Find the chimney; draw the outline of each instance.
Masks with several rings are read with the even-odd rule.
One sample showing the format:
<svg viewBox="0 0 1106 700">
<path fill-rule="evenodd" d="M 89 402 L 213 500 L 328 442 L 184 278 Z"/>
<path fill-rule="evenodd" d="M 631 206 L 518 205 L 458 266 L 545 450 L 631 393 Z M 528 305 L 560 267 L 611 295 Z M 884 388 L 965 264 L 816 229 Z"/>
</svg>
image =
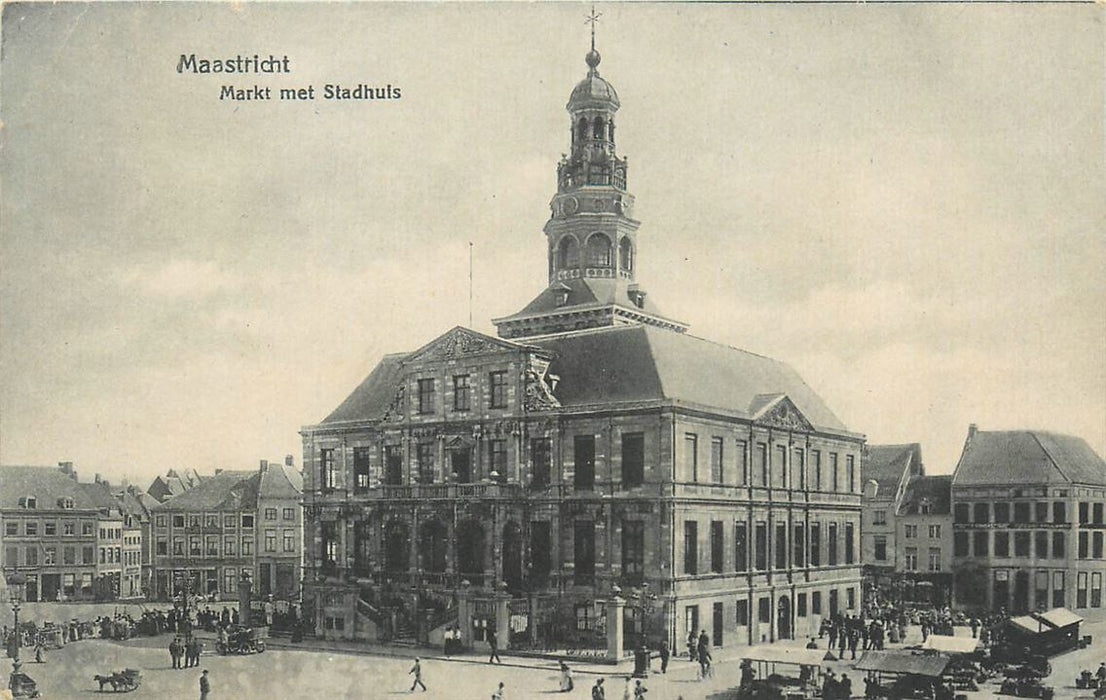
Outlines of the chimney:
<svg viewBox="0 0 1106 700">
<path fill-rule="evenodd" d="M 58 466 L 60 471 L 64 474 L 75 480 L 77 479 L 77 474 L 73 467 L 73 463 L 70 461 L 66 461 L 64 462 L 58 462 Z"/>
<path fill-rule="evenodd" d="M 214 474 L 216 475 L 221 474 L 224 470 L 221 468 L 217 468 L 214 470 Z"/>
<path fill-rule="evenodd" d="M 967 440 L 970 441 L 972 440 L 978 431 L 978 426 L 974 423 L 969 424 Z"/>
<path fill-rule="evenodd" d="M 294 456 L 291 454 L 286 454 L 284 462 L 285 466 L 294 467 Z"/>
<path fill-rule="evenodd" d="M 95 473 L 94 478 L 94 482 L 98 484 L 102 482 L 101 476 L 99 473 Z"/>
<path fill-rule="evenodd" d="M 269 465 L 268 460 L 264 459 L 260 459 L 260 471 L 265 473 L 268 469 Z"/>
</svg>

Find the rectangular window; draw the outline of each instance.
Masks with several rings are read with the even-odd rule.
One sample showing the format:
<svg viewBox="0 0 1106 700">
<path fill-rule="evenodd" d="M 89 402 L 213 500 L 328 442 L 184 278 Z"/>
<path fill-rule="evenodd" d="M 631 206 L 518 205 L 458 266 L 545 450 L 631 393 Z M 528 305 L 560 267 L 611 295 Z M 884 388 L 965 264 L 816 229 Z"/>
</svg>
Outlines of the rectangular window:
<svg viewBox="0 0 1106 700">
<path fill-rule="evenodd" d="M 531 444 L 532 484 L 536 486 L 546 486 L 550 483 L 551 475 L 551 438 L 532 438 Z"/>
<path fill-rule="evenodd" d="M 156 543 L 156 554 L 160 556 L 168 556 L 168 541 L 164 539 L 159 539 Z"/>
<path fill-rule="evenodd" d="M 1087 572 L 1077 572 L 1077 585 L 1076 608 L 1087 607 L 1088 574 Z"/>
<path fill-rule="evenodd" d="M 941 552 L 940 548 L 931 548 L 929 550 L 929 572 L 939 572 L 942 570 L 941 563 Z"/>
<path fill-rule="evenodd" d="M 44 554 L 43 561 L 43 566 L 53 566 L 57 564 L 57 550 L 56 546 L 48 546 L 43 549 Z"/>
<path fill-rule="evenodd" d="M 873 512 L 873 525 L 887 525 L 886 511 L 884 510 L 877 510 Z"/>
<path fill-rule="evenodd" d="M 1030 533 L 1025 531 L 1014 532 L 1015 557 L 1030 557 L 1030 541 L 1031 543 Z"/>
<path fill-rule="evenodd" d="M 236 556 L 236 537 L 224 537 L 224 556 L 231 557 Z"/>
<path fill-rule="evenodd" d="M 334 450 L 333 448 L 324 448 L 320 450 L 320 482 L 323 490 L 332 490 L 336 488 L 337 473 L 336 468 Z"/>
<path fill-rule="evenodd" d="M 722 573 L 724 564 L 724 543 L 723 522 L 719 521 L 712 521 L 710 528 L 711 573 Z"/>
<path fill-rule="evenodd" d="M 829 612 L 831 616 L 836 616 L 839 611 L 839 591 L 835 589 L 829 590 Z"/>
<path fill-rule="evenodd" d="M 26 536 L 37 536 L 39 530 L 37 521 L 27 521 L 25 524 L 25 532 Z"/>
<path fill-rule="evenodd" d="M 642 485 L 644 480 L 644 433 L 623 433 L 621 439 L 621 479 L 624 487 L 633 487 Z"/>
<path fill-rule="evenodd" d="M 94 526 L 91 521 L 82 521 L 82 536 L 90 536 L 93 534 Z M 183 526 L 183 520 L 182 523 Z"/>
<path fill-rule="evenodd" d="M 723 438 L 716 437 L 711 440 L 711 483 L 720 484 L 724 483 L 723 462 Z"/>
<path fill-rule="evenodd" d="M 876 561 L 887 561 L 887 536 L 876 536 L 874 539 L 874 557 Z"/>
<path fill-rule="evenodd" d="M 1066 524 L 1066 503 L 1062 501 L 1057 501 L 1053 503 L 1053 524 Z"/>
<path fill-rule="evenodd" d="M 387 445 L 385 448 L 385 466 L 384 483 L 387 485 L 403 485 L 403 456 L 402 447 L 398 445 Z"/>
<path fill-rule="evenodd" d="M 965 532 L 954 532 L 954 556 L 959 557 L 965 557 L 969 556 L 969 533 Z"/>
<path fill-rule="evenodd" d="M 783 570 L 787 569 L 787 527 L 785 523 L 777 523 L 775 534 L 775 561 L 774 566 L 776 570 Z"/>
<path fill-rule="evenodd" d="M 768 458 L 768 447 L 766 443 L 757 443 L 755 471 L 757 481 L 756 486 L 769 486 Z"/>
<path fill-rule="evenodd" d="M 276 529 L 266 529 L 264 536 L 264 552 L 276 552 Z"/>
<path fill-rule="evenodd" d="M 285 529 L 283 532 L 283 552 L 287 553 L 291 553 L 295 552 L 295 530 Z"/>
<path fill-rule="evenodd" d="M 247 515 L 243 514 L 241 521 L 241 527 L 244 529 L 252 529 L 254 526 L 254 515 Z"/>
<path fill-rule="evenodd" d="M 218 537 L 214 536 L 208 536 L 205 540 L 206 547 L 205 548 L 206 556 L 212 557 L 216 557 L 219 555 L 218 548 Z"/>
<path fill-rule="evenodd" d="M 38 549 L 33 546 L 26 548 L 24 552 L 25 558 L 24 562 L 26 566 L 38 566 Z"/>
<path fill-rule="evenodd" d="M 755 528 L 754 564 L 755 570 L 766 570 L 768 559 L 767 524 L 764 522 L 757 522 Z"/>
<path fill-rule="evenodd" d="M 574 477 L 574 486 L 575 490 L 588 491 L 593 490 L 595 478 L 595 440 L 593 435 L 579 435 L 574 437 L 574 462 L 575 466 Z"/>
<path fill-rule="evenodd" d="M 252 539 L 247 538 L 242 540 L 241 547 L 241 554 L 245 556 L 249 556 L 253 554 L 253 543 Z"/>
<path fill-rule="evenodd" d="M 431 377 L 417 380 L 418 398 L 418 412 L 423 415 L 435 413 L 435 380 Z"/>
<path fill-rule="evenodd" d="M 967 524 L 970 520 L 970 504 L 961 502 L 954 505 L 954 522 L 958 524 Z"/>
<path fill-rule="evenodd" d="M 906 547 L 904 557 L 904 569 L 907 571 L 918 571 L 918 551 L 916 547 Z"/>
<path fill-rule="evenodd" d="M 928 527 L 928 535 L 930 539 L 939 539 L 941 535 L 941 528 L 940 524 L 930 524 Z"/>
<path fill-rule="evenodd" d="M 787 446 L 777 445 L 776 450 L 776 461 L 773 472 L 774 476 L 773 485 L 780 488 L 788 488 L 787 475 L 788 467 L 787 462 L 788 450 Z"/>
<path fill-rule="evenodd" d="M 748 571 L 748 554 L 747 527 L 744 522 L 735 523 L 734 529 L 735 571 L 740 572 Z"/>
<path fill-rule="evenodd" d="M 1048 558 L 1049 554 L 1049 543 L 1048 532 L 1044 531 L 1037 531 L 1034 533 L 1036 557 L 1039 558 Z"/>
<path fill-rule="evenodd" d="M 989 503 L 985 502 L 974 503 L 973 512 L 973 522 L 977 524 L 990 523 L 990 514 Z"/>
<path fill-rule="evenodd" d="M 180 537 L 173 538 L 173 556 L 185 556 L 185 545 L 184 538 Z"/>
<path fill-rule="evenodd" d="M 237 593 L 237 579 L 236 570 L 227 567 L 224 571 L 223 591 L 228 594 Z"/>
<path fill-rule="evenodd" d="M 5 535 L 10 537 L 18 535 L 18 522 L 13 521 L 9 521 L 5 523 Z"/>
<path fill-rule="evenodd" d="M 1103 574 L 1100 572 L 1093 572 L 1091 575 L 1091 607 L 1097 608 L 1102 607 Z"/>
<path fill-rule="evenodd" d="M 637 521 L 627 520 L 622 522 L 622 569 L 623 575 L 631 585 L 639 585 L 644 579 L 645 547 L 644 532 L 644 521 Z"/>
<path fill-rule="evenodd" d="M 57 521 L 50 520 L 46 520 L 44 523 L 44 530 L 43 532 L 44 536 L 57 536 Z"/>
<path fill-rule="evenodd" d="M 1065 533 L 1061 531 L 1053 532 L 1052 539 L 1052 558 L 1057 559 L 1062 559 L 1066 557 L 1066 550 Z"/>
<path fill-rule="evenodd" d="M 1035 505 L 1035 522 L 1040 523 L 1046 523 L 1049 519 L 1049 504 L 1046 502 L 1037 502 Z"/>
<path fill-rule="evenodd" d="M 771 622 L 771 602 L 769 598 L 763 597 L 758 599 L 758 621 L 761 623 L 767 623 Z"/>
<path fill-rule="evenodd" d="M 1100 502 L 1093 504 L 1093 516 L 1092 520 L 1093 524 L 1104 524 L 1104 503 Z"/>
<path fill-rule="evenodd" d="M 844 527 L 845 539 L 845 564 L 853 564 L 855 561 L 855 543 L 854 524 L 850 522 L 846 522 Z"/>
<path fill-rule="evenodd" d="M 994 556 L 1000 558 L 1009 557 L 1009 533 L 1005 531 L 996 531 L 994 534 Z"/>
<path fill-rule="evenodd" d="M 174 528 L 183 528 L 185 525 L 185 517 L 182 513 L 181 515 L 172 515 L 172 524 Z M 91 534 L 91 528 L 90 531 L 84 534 Z"/>
<path fill-rule="evenodd" d="M 820 529 L 820 524 L 815 522 L 810 524 L 810 565 L 813 567 L 821 566 L 821 552 Z"/>
<path fill-rule="evenodd" d="M 552 563 L 550 550 L 552 546 L 551 525 L 549 521 L 530 521 L 530 548 L 533 574 L 538 581 L 550 573 Z"/>
<path fill-rule="evenodd" d="M 855 589 L 851 587 L 846 589 L 846 609 L 850 610 L 854 609 L 856 600 L 855 597 Z"/>
<path fill-rule="evenodd" d="M 234 529 L 237 525 L 237 517 L 234 515 L 225 515 L 223 521 L 223 525 L 224 529 Z"/>
<path fill-rule="evenodd" d="M 286 521 L 295 521 L 295 512 L 294 508 L 283 508 L 282 519 Z"/>
<path fill-rule="evenodd" d="M 202 539 L 198 536 L 193 536 L 189 538 L 189 556 L 198 557 L 202 555 Z"/>
<path fill-rule="evenodd" d="M 736 601 L 736 617 L 735 621 L 737 626 L 748 626 L 748 601 L 743 599 Z"/>
<path fill-rule="evenodd" d="M 1096 559 L 1103 559 L 1104 550 L 1103 531 L 1095 531 L 1092 535 L 1092 556 Z"/>
<path fill-rule="evenodd" d="M 1080 502 L 1078 505 L 1078 520 L 1079 524 L 1088 524 L 1090 521 L 1090 504 L 1087 502 Z"/>
<path fill-rule="evenodd" d="M 738 473 L 741 480 L 740 485 L 750 485 L 747 455 L 747 442 L 740 440 L 736 442 L 736 457 Z"/>
<path fill-rule="evenodd" d="M 836 566 L 838 562 L 838 528 L 836 523 L 829 523 L 827 532 L 828 550 L 828 566 Z"/>
<path fill-rule="evenodd" d="M 490 394 L 490 408 L 507 408 L 507 373 L 504 371 L 496 371 L 489 374 Z"/>
<path fill-rule="evenodd" d="M 354 488 L 355 492 L 365 492 L 371 487 L 371 480 L 370 461 L 372 448 L 368 447 L 355 447 L 353 451 L 354 473 Z"/>
<path fill-rule="evenodd" d="M 983 531 L 978 531 L 973 533 L 973 547 L 974 555 L 978 557 L 984 557 L 989 556 L 989 532 Z"/>
<path fill-rule="evenodd" d="M 469 375 L 458 375 L 453 377 L 453 406 L 455 411 L 468 411 L 471 409 L 470 388 L 470 379 Z"/>
<path fill-rule="evenodd" d="M 575 583 L 582 585 L 587 585 L 593 582 L 595 567 L 595 549 L 594 522 L 589 520 L 576 520 L 574 524 L 574 573 Z"/>
<path fill-rule="evenodd" d="M 817 450 L 812 451 L 813 469 L 813 482 L 811 485 L 811 490 L 821 491 L 823 486 L 821 451 Z"/>
<path fill-rule="evenodd" d="M 1036 580 L 1035 600 L 1042 605 L 1047 605 L 1049 589 L 1050 576 L 1048 571 L 1037 571 Z"/>
<path fill-rule="evenodd" d="M 822 615 L 822 596 L 820 591 L 814 591 L 811 595 L 811 611 L 812 615 Z"/>
<path fill-rule="evenodd" d="M 916 539 L 918 535 L 918 530 L 916 524 L 904 524 L 904 537 L 907 539 Z"/>
<path fill-rule="evenodd" d="M 831 488 L 832 492 L 838 492 L 840 489 L 840 479 L 838 461 L 838 453 L 830 453 Z"/>
<path fill-rule="evenodd" d="M 433 442 L 426 442 L 424 443 L 418 443 L 416 449 L 416 457 L 418 465 L 418 483 L 425 484 L 429 484 L 434 483 L 435 479 L 436 463 L 435 459 L 436 455 L 437 444 Z"/>
<path fill-rule="evenodd" d="M 852 455 L 846 455 L 846 467 L 847 489 L 848 493 L 856 493 L 855 457 Z M 851 604 L 848 608 L 852 608 Z"/>
<path fill-rule="evenodd" d="M 1056 571 L 1053 577 L 1053 607 L 1064 607 L 1066 604 L 1065 596 L 1064 571 Z"/>
<path fill-rule="evenodd" d="M 697 547 L 698 543 L 697 526 L 697 522 L 693 521 L 685 521 L 684 528 L 684 573 L 691 575 L 698 575 L 698 558 Z"/>
<path fill-rule="evenodd" d="M 1010 504 L 1007 502 L 997 502 L 993 504 L 994 523 L 1008 523 L 1010 520 Z"/>
<path fill-rule="evenodd" d="M 1027 502 L 1014 502 L 1014 522 L 1023 524 L 1030 522 L 1030 504 Z"/>
<path fill-rule="evenodd" d="M 790 484 L 792 489 L 806 489 L 805 454 L 803 448 L 796 448 L 792 451 L 791 460 L 791 469 Z"/>
<path fill-rule="evenodd" d="M 685 458 L 691 482 L 699 482 L 698 468 L 697 435 L 693 433 L 685 433 Z"/>
<path fill-rule="evenodd" d="M 798 593 L 796 601 L 796 613 L 797 617 L 807 617 L 807 593 Z"/>
<path fill-rule="evenodd" d="M 806 543 L 805 540 L 805 528 L 803 523 L 795 523 L 793 526 L 793 546 L 794 566 L 799 567 L 805 566 Z"/>
<path fill-rule="evenodd" d="M 268 521 L 273 521 L 277 519 L 277 508 L 264 508 L 264 519 Z"/>
<path fill-rule="evenodd" d="M 1078 559 L 1087 559 L 1089 556 L 1089 533 L 1086 531 L 1082 531 L 1078 533 Z"/>
</svg>

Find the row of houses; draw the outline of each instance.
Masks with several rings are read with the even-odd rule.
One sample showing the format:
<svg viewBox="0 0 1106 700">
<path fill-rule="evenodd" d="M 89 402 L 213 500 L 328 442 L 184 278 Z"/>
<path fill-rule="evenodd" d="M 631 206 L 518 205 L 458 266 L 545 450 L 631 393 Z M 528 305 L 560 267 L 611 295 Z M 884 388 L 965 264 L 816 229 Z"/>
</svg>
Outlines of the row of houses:
<svg viewBox="0 0 1106 700">
<path fill-rule="evenodd" d="M 299 598 L 302 545 L 301 477 L 290 456 L 284 463 L 263 461 L 256 471 L 220 471 L 204 478 L 195 472 L 170 472 L 155 479 L 148 492 L 127 484 L 115 487 L 97 474 L 92 482 L 80 482 L 71 462 L 62 462 L 57 467 L 0 466 L 0 565 L 6 574 L 18 571 L 26 576 L 26 601 L 170 599 L 187 587 L 194 593 L 217 599 L 235 599 L 242 574 L 249 573 L 259 594 L 287 600 Z"/>
<path fill-rule="evenodd" d="M 1082 612 L 1102 611 L 1106 566 L 1106 464 L 1083 439 L 1042 431 L 982 431 L 970 425 L 961 456 L 952 475 L 926 475 L 920 444 L 868 445 L 863 462 L 864 477 L 862 543 L 866 587 L 888 600 L 932 603 L 978 610 L 1024 612 L 1062 606 Z"/>
</svg>

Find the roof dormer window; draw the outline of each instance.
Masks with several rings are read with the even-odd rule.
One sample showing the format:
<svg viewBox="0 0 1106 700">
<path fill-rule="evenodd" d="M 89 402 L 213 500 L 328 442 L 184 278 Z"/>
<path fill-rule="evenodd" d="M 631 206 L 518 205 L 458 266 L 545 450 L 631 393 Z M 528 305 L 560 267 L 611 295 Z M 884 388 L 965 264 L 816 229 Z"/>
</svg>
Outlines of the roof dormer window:
<svg viewBox="0 0 1106 700">
<path fill-rule="evenodd" d="M 19 506 L 26 509 L 37 509 L 37 498 L 32 495 L 24 496 L 19 498 Z"/>
<path fill-rule="evenodd" d="M 72 510 L 74 507 L 74 500 L 70 497 L 63 497 L 58 499 L 58 505 L 61 509 L 66 510 Z"/>
</svg>

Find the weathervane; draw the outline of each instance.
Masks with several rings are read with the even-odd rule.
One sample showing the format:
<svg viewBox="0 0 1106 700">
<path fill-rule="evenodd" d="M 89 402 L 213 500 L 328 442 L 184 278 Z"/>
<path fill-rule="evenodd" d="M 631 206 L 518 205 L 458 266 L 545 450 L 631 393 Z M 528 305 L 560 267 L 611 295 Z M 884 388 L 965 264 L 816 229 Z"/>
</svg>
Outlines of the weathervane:
<svg viewBox="0 0 1106 700">
<path fill-rule="evenodd" d="M 593 5 L 590 13 L 585 20 L 585 23 L 591 25 L 591 50 L 595 52 L 595 28 L 597 23 L 602 15 L 602 13 L 597 13 Z"/>
</svg>

